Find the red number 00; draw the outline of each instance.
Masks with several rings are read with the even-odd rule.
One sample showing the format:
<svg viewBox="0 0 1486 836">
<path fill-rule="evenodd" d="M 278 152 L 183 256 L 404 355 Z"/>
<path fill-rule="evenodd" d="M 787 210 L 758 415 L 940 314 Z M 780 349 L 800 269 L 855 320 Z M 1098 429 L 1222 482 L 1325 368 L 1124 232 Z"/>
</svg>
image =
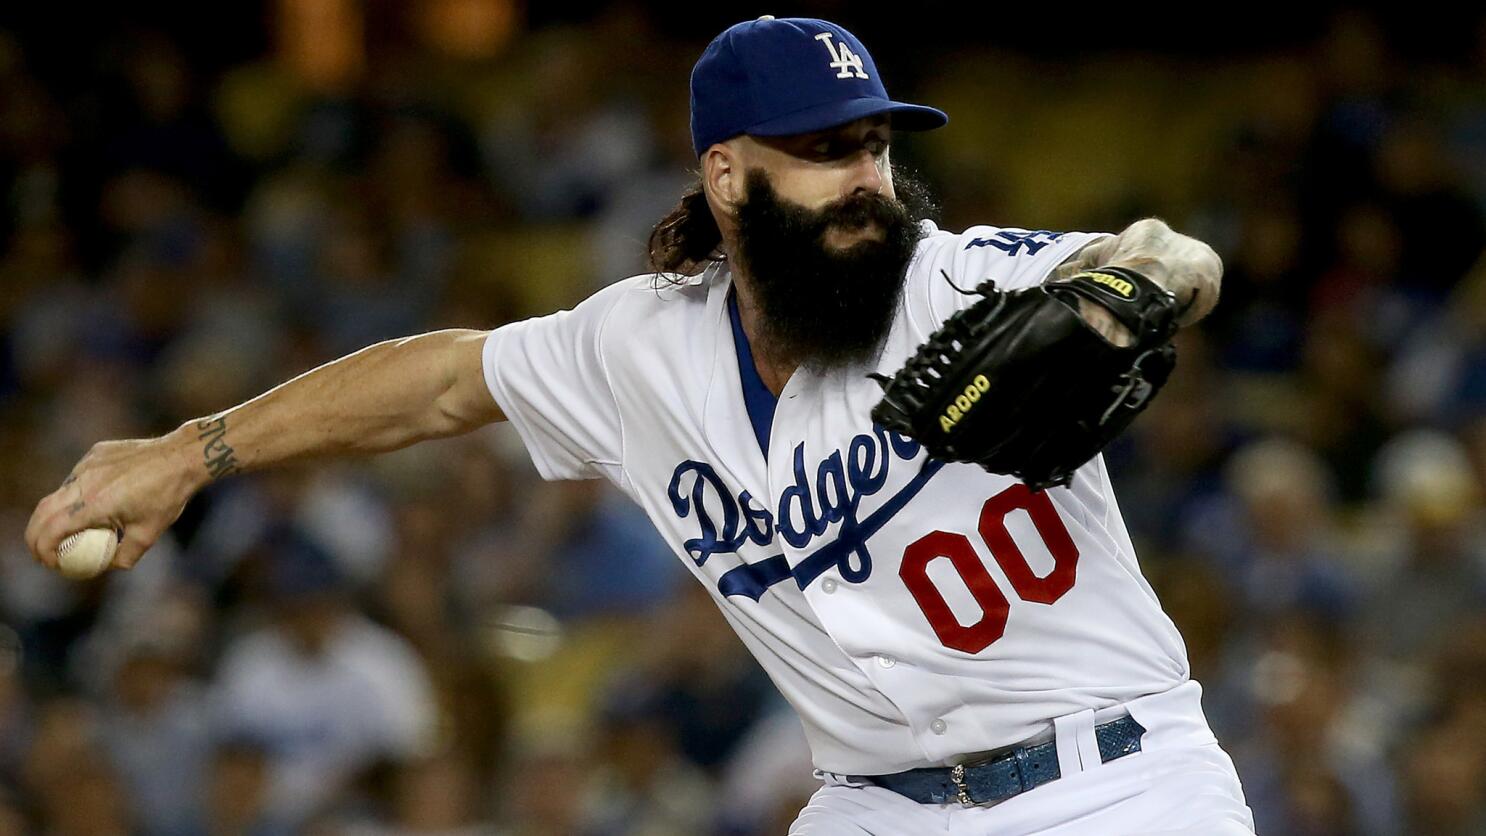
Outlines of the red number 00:
<svg viewBox="0 0 1486 836">
<path fill-rule="evenodd" d="M 1003 636 L 1009 611 L 1009 602 L 975 552 L 970 540 L 963 534 L 933 530 L 905 548 L 899 575 L 944 646 L 974 655 Z M 979 533 L 1019 597 L 1026 602 L 1053 604 L 1074 585 L 1079 552 L 1074 541 L 1045 492 L 1032 493 L 1024 484 L 1017 484 L 988 499 L 983 505 L 978 525 Z M 983 612 L 979 621 L 967 626 L 960 623 L 926 571 L 929 563 L 941 556 L 948 559 Z M 1005 525 L 1005 515 L 1016 509 L 1026 510 L 1053 558 L 1055 567 L 1044 577 L 1037 577 Z"/>
</svg>

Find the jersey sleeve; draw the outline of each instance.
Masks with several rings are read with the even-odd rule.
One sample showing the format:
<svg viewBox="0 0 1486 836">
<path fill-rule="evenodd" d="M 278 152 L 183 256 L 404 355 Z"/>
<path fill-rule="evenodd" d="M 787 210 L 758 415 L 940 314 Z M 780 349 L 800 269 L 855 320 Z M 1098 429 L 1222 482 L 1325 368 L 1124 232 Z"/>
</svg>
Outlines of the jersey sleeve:
<svg viewBox="0 0 1486 836">
<path fill-rule="evenodd" d="M 927 234 L 927 262 L 916 270 L 927 283 L 926 294 L 931 330 L 955 312 L 973 303 L 980 297 L 961 293 L 946 279 L 946 274 L 960 289 L 971 290 L 988 278 L 994 279 L 999 290 L 1015 290 L 1039 285 L 1060 265 L 1091 243 L 1114 234 L 1105 232 L 1055 231 L 977 225 L 958 234 L 934 229 Z M 927 231 L 934 225 L 925 221 Z"/>
<path fill-rule="evenodd" d="M 482 358 L 484 379 L 496 403 L 517 430 L 542 478 L 549 480 L 617 477 L 620 472 L 622 436 L 618 405 L 611 385 L 604 352 L 604 337 L 612 315 L 628 286 L 619 282 L 591 296 L 572 309 L 505 325 L 492 331 L 484 344 Z"/>
</svg>

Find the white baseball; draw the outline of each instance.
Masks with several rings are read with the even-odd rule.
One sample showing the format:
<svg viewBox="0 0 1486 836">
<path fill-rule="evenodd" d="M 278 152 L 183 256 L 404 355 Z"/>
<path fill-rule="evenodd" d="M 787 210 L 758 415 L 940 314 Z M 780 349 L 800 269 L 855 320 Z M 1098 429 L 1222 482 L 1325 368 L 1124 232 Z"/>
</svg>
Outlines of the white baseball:
<svg viewBox="0 0 1486 836">
<path fill-rule="evenodd" d="M 107 528 L 90 528 L 75 533 L 64 539 L 57 549 L 58 567 L 61 574 L 71 580 L 85 580 L 95 577 L 104 571 L 111 563 L 119 542 L 116 532 Z"/>
</svg>

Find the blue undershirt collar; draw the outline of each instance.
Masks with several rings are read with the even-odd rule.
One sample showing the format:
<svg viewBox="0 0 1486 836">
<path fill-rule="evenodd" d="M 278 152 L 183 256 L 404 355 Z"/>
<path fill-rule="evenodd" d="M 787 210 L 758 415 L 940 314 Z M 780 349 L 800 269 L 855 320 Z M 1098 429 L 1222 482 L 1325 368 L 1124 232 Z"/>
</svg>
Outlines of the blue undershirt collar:
<svg viewBox="0 0 1486 836">
<path fill-rule="evenodd" d="M 748 339 L 742 325 L 734 287 L 728 290 L 728 306 L 739 367 L 745 405 L 756 439 L 763 454 L 767 459 L 770 431 L 778 399 L 764 384 L 756 368 Z"/>
</svg>

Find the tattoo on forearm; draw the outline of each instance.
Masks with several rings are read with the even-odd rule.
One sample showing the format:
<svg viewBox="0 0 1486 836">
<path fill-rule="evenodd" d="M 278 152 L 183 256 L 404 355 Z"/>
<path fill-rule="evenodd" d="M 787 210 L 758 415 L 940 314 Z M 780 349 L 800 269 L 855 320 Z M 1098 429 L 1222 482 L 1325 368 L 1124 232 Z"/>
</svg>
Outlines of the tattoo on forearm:
<svg viewBox="0 0 1486 836">
<path fill-rule="evenodd" d="M 78 500 L 68 507 L 68 512 L 69 516 L 75 515 L 85 507 L 85 502 L 82 500 Z"/>
<path fill-rule="evenodd" d="M 235 451 L 226 441 L 225 436 L 227 428 L 225 416 L 214 419 L 205 419 L 197 423 L 198 439 L 204 442 L 203 454 L 208 473 L 213 480 L 239 472 L 240 466 L 234 456 Z"/>
</svg>

